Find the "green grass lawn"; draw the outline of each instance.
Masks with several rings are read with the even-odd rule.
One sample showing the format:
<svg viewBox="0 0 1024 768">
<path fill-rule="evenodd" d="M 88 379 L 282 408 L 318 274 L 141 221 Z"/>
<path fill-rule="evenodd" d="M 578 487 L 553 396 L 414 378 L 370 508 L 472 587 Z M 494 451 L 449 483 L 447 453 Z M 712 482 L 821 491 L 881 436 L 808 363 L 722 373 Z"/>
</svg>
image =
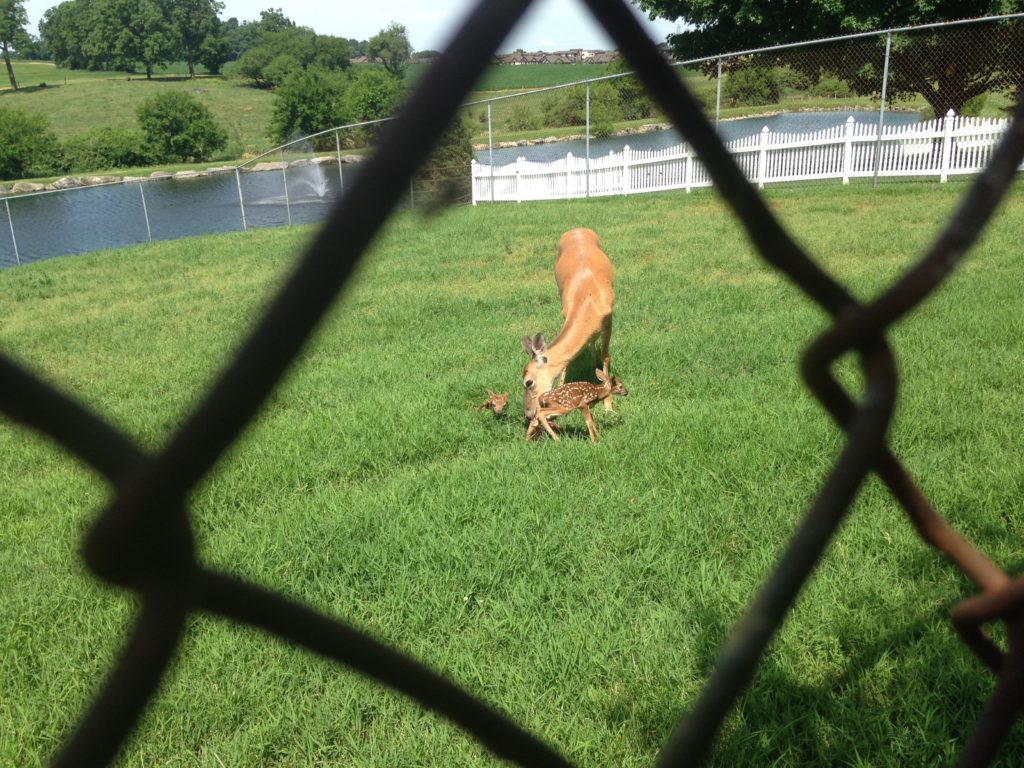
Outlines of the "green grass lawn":
<svg viewBox="0 0 1024 768">
<path fill-rule="evenodd" d="M 798 357 L 827 318 L 760 260 L 713 192 L 461 209 L 431 218 L 399 214 L 379 237 L 354 282 L 247 434 L 193 495 L 192 511 L 202 562 L 294 597 L 408 651 L 535 731 L 581 766 L 650 766 L 677 719 L 695 698 L 725 637 L 777 558 L 842 444 L 841 436 L 798 380 Z M 894 502 L 871 481 L 717 742 L 712 765 L 949 765 L 994 686 L 990 675 L 953 635 L 948 610 L 975 590 L 918 540 Z M 152 450 L 164 443 L 226 362 L 312 233 L 299 227 L 200 238 L 66 258 L 0 271 L 0 348 L 79 397 Z M 1017 188 L 952 282 L 891 333 L 902 381 L 891 443 L 940 510 L 1012 575 L 1021 574 L 1024 488 L 1024 327 L 1019 304 L 1024 275 L 1024 189 Z M 121 765 L 482 766 L 497 763 L 455 728 L 371 683 L 257 633 L 202 616 L 193 618 L 177 662 L 121 760 Z M 47 762 L 117 654 L 133 611 L 132 599 L 89 578 L 77 554 L 81 535 L 109 495 L 102 481 L 44 441 L 0 419 L 0 765 L 36 766 Z M 631 391 L 612 414 L 594 413 L 603 441 L 592 446 L 579 414 L 568 417 L 564 440 L 524 443 L 518 409 L 523 333 L 555 335 L 561 320 L 552 269 L 558 235 L 572 226 L 594 226 L 617 269 L 613 367 Z M 766 196 L 800 241 L 860 297 L 871 297 L 909 266 L 932 239 L 965 186 L 921 184 L 773 187 Z M 488 388 L 512 392 L 511 417 L 476 411 Z M 1018 723 L 1001 754 L 1002 766 L 1024 761 L 1024 733 Z"/>
</svg>

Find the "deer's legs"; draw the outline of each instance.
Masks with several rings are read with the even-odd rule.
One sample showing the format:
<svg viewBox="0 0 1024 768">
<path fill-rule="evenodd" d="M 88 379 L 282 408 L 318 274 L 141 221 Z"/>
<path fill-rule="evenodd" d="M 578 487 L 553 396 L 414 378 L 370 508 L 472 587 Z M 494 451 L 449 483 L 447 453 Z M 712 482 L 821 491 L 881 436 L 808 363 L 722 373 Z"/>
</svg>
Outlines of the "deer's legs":
<svg viewBox="0 0 1024 768">
<path fill-rule="evenodd" d="M 554 440 L 559 441 L 560 439 L 549 423 L 543 411 L 538 411 L 537 419 L 548 433 Z"/>
<path fill-rule="evenodd" d="M 539 425 L 539 419 L 535 417 L 530 423 L 527 430 L 525 438 L 527 442 L 531 440 L 536 430 Z"/>
<path fill-rule="evenodd" d="M 599 439 L 595 425 L 588 405 L 584 404 L 580 408 L 587 424 L 588 429 L 591 441 L 596 443 Z"/>
<path fill-rule="evenodd" d="M 602 351 L 601 355 L 603 372 L 606 376 L 610 376 L 610 358 L 609 354 L 610 338 L 612 330 L 612 316 L 610 313 L 604 320 L 602 324 Z M 611 395 L 603 400 L 605 412 L 613 410 Z"/>
</svg>

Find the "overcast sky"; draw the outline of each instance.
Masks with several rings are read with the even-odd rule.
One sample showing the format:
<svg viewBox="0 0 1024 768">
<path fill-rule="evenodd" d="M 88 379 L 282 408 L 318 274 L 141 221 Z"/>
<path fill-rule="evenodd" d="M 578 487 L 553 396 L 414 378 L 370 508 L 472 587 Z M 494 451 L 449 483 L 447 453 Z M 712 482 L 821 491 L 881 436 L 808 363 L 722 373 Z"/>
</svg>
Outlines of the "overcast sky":
<svg viewBox="0 0 1024 768">
<path fill-rule="evenodd" d="M 288 17 L 300 25 L 310 27 L 320 33 L 365 40 L 394 21 L 405 25 L 414 50 L 442 49 L 460 21 L 477 0 L 346 0 L 332 3 L 318 0 L 225 0 L 221 18 L 225 20 L 233 16 L 241 21 L 258 19 L 260 10 L 279 6 Z M 517 48 L 528 50 L 562 50 L 572 48 L 615 48 L 610 40 L 579 0 L 535 0 L 534 6 L 501 47 L 501 52 L 509 52 Z M 25 0 L 31 31 L 35 32 L 44 12 L 58 3 L 53 0 Z M 638 11 L 652 38 L 658 43 L 676 30 L 676 24 L 666 21 L 650 22 Z"/>
</svg>

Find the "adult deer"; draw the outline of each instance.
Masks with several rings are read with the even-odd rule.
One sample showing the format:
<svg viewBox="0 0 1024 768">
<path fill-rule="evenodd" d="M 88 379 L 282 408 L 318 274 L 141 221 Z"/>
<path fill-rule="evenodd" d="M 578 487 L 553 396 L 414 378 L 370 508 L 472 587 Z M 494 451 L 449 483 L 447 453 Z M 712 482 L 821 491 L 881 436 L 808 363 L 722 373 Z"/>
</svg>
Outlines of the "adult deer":
<svg viewBox="0 0 1024 768">
<path fill-rule="evenodd" d="M 609 372 L 609 344 L 612 327 L 613 287 L 613 269 L 610 261 L 601 248 L 597 234 L 590 229 L 578 228 L 564 233 L 559 240 L 558 255 L 555 265 L 555 277 L 562 301 L 563 327 L 549 347 L 540 333 L 533 340 L 528 336 L 523 337 L 523 347 L 530 359 L 523 370 L 524 404 L 524 418 L 530 423 L 536 416 L 539 396 L 553 388 L 555 380 L 563 380 L 567 366 L 584 352 L 595 355 L 597 344 L 601 344 L 601 363 L 605 373 Z M 612 410 L 611 396 L 605 400 L 605 410 Z"/>
</svg>

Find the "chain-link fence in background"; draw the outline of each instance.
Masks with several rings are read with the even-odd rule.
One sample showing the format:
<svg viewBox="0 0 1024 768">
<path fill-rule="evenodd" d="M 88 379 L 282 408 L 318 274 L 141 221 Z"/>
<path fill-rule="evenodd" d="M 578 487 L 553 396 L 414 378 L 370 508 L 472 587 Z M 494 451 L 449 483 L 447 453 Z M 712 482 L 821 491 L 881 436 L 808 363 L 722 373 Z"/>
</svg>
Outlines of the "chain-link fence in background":
<svg viewBox="0 0 1024 768">
<path fill-rule="evenodd" d="M 738 154 L 756 153 L 758 136 L 766 132 L 765 146 L 788 145 L 766 160 L 774 165 L 774 175 L 754 157 L 740 160 L 750 179 L 760 182 L 839 178 L 937 178 L 944 182 L 950 174 L 977 172 L 988 158 L 974 149 L 992 150 L 992 135 L 1002 129 L 1024 81 L 1024 17 L 1014 15 L 878 32 L 733 53 L 674 64 L 675 70 L 716 126 L 721 138 Z M 692 153 L 632 72 L 503 98 L 473 105 L 490 130 L 475 173 L 474 202 L 579 197 L 701 186 L 710 180 L 699 167 L 688 168 Z M 852 118 L 858 151 L 845 171 L 837 137 Z M 657 168 L 647 162 L 642 172 L 630 173 L 630 160 L 659 157 L 667 158 Z M 792 152 L 811 136 L 817 136 L 819 151 Z M 942 120 L 956 117 L 955 133 L 942 140 Z"/>
<path fill-rule="evenodd" d="M 672 65 L 676 75 L 690 90 L 724 141 L 737 141 L 747 177 L 757 181 L 839 178 L 932 178 L 944 180 L 951 173 L 976 172 L 985 164 L 1000 130 L 981 129 L 981 136 L 942 136 L 942 127 L 925 123 L 947 117 L 1005 119 L 1024 82 L 1024 13 L 1010 16 L 889 31 L 727 54 Z M 407 186 L 400 205 L 420 209 L 482 201 L 566 198 L 710 185 L 711 178 L 645 87 L 622 61 L 607 77 L 464 104 L 439 147 Z M 185 236 L 323 221 L 334 203 L 350 188 L 384 127 L 386 120 L 339 127 L 280 146 L 239 166 L 124 183 L 112 179 L 76 189 L 7 196 L 0 219 L 0 268 L 66 254 Z M 815 155 L 820 167 L 791 170 L 806 163 L 787 146 L 760 157 L 747 145 L 768 127 L 772 140 L 818 133 L 829 151 Z M 844 172 L 842 150 L 829 132 L 840 131 L 853 116 L 857 148 Z M 524 195 L 522 163 L 533 164 L 537 193 Z M 921 128 L 915 136 L 899 136 L 899 128 Z M 775 178 L 765 172 L 774 162 Z M 630 170 L 633 159 L 643 167 Z"/>
<path fill-rule="evenodd" d="M 190 616 L 199 611 L 265 630 L 367 675 L 461 726 L 499 757 L 524 766 L 569 766 L 569 762 L 545 743 L 438 674 L 342 622 L 317 613 L 286 598 L 205 567 L 196 560 L 189 494 L 242 432 L 291 365 L 353 271 L 360 258 L 446 130 L 453 115 L 500 42 L 531 4 L 531 0 L 481 1 L 415 93 L 227 370 L 161 450 L 150 453 L 81 403 L 60 392 L 4 356 L 0 356 L 0 412 L 55 441 L 110 481 L 113 499 L 84 537 L 84 559 L 96 577 L 136 595 L 140 607 L 126 646 L 98 696 L 62 749 L 56 764 L 91 766 L 109 762 L 140 717 L 170 664 Z M 950 528 L 935 511 L 885 441 L 898 383 L 894 355 L 885 338 L 891 328 L 940 286 L 982 232 L 1024 158 L 1024 106 L 1019 106 L 985 173 L 967 191 L 957 211 L 919 262 L 872 302 L 862 305 L 793 241 L 729 155 L 694 100 L 648 39 L 623 0 L 587 0 L 588 6 L 638 71 L 665 115 L 698 151 L 724 200 L 737 215 L 759 253 L 832 317 L 834 324 L 810 345 L 802 360 L 805 382 L 847 435 L 847 441 L 778 564 L 736 628 L 702 692 L 658 757 L 660 766 L 696 764 L 707 754 L 721 725 L 749 683 L 765 651 L 833 537 L 867 476 L 875 472 L 905 511 L 921 536 L 975 584 L 979 594 L 954 607 L 953 622 L 968 646 L 998 679 L 989 704 L 963 746 L 963 765 L 991 763 L 1024 702 L 1024 581 L 1015 581 Z M 855 352 L 865 381 L 862 400 L 856 401 L 833 375 L 833 362 Z M 982 628 L 996 622 L 1006 626 L 1006 651 L 998 647 Z"/>
</svg>

